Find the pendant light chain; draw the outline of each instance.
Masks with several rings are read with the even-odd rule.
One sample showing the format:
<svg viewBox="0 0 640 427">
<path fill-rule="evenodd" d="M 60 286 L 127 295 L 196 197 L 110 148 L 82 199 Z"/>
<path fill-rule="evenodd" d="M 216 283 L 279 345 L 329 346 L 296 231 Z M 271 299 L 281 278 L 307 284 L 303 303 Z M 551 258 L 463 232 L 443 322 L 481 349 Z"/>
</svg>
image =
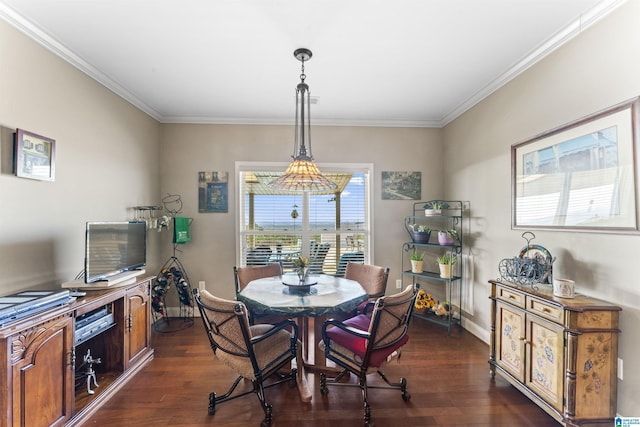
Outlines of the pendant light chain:
<svg viewBox="0 0 640 427">
<path fill-rule="evenodd" d="M 294 144 L 292 159 L 296 158 L 298 154 L 300 143 L 298 131 L 299 127 L 299 89 L 297 86 L 295 96 L 296 103 L 295 110 Z"/>
<path fill-rule="evenodd" d="M 323 176 L 313 161 L 310 133 L 311 124 L 310 117 L 310 93 L 308 85 L 305 83 L 306 77 L 304 66 L 305 61 L 310 59 L 312 55 L 310 50 L 302 48 L 294 51 L 294 56 L 301 61 L 301 68 L 300 81 L 296 89 L 296 102 L 295 131 L 293 160 L 282 175 L 270 182 L 270 186 L 277 190 L 290 193 L 305 192 L 330 192 L 337 189 L 337 184 Z M 305 106 L 307 111 L 305 121 Z"/>
</svg>

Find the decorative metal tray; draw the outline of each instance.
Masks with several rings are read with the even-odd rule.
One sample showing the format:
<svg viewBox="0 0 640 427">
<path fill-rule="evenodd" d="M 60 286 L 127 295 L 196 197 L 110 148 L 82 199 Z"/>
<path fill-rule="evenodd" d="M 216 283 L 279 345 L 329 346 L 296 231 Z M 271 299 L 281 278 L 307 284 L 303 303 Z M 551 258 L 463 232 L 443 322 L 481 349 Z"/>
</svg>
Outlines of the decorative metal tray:
<svg viewBox="0 0 640 427">
<path fill-rule="evenodd" d="M 529 243 L 536 236 L 530 232 L 526 232 L 521 236 L 527 240 L 527 245 L 523 247 L 518 256 L 511 258 L 506 258 L 500 261 L 498 269 L 499 269 L 500 278 L 519 285 L 534 285 L 539 283 L 548 284 L 552 284 L 552 266 L 554 259 L 549 251 L 542 246 Z M 527 239 L 528 233 L 533 237 Z"/>
</svg>

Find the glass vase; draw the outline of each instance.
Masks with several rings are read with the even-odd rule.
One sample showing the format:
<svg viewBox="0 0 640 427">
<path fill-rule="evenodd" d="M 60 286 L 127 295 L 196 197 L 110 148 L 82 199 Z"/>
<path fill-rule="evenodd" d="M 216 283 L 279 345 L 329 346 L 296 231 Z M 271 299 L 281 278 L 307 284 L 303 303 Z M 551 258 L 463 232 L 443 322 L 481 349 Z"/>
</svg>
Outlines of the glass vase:
<svg viewBox="0 0 640 427">
<path fill-rule="evenodd" d="M 299 280 L 300 284 L 304 284 L 305 283 L 309 273 L 309 271 L 308 267 L 301 267 L 296 270 Z"/>
</svg>

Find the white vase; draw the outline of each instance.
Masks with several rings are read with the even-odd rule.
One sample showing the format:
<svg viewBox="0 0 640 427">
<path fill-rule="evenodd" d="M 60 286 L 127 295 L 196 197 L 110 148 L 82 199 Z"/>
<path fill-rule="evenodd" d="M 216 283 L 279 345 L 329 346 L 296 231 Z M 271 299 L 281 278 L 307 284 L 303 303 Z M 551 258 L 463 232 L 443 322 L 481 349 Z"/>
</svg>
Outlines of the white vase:
<svg viewBox="0 0 640 427">
<path fill-rule="evenodd" d="M 411 260 L 411 271 L 414 273 L 422 273 L 423 271 L 423 261 L 421 260 Z"/>
<path fill-rule="evenodd" d="M 439 264 L 440 273 L 440 277 L 443 278 L 450 278 L 451 276 L 451 264 Z"/>
</svg>

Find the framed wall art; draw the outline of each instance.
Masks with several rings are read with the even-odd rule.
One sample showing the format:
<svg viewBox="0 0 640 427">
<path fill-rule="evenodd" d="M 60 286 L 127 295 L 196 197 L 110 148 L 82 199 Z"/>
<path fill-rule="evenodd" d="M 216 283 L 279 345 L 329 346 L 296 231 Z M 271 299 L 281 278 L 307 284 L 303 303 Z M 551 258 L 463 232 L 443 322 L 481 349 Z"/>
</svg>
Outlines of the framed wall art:
<svg viewBox="0 0 640 427">
<path fill-rule="evenodd" d="M 421 172 L 383 171 L 381 179 L 382 196 L 382 200 L 420 200 L 421 196 Z"/>
<path fill-rule="evenodd" d="M 638 232 L 638 218 L 637 145 L 640 98 L 636 98 L 562 126 L 523 142 L 513 145 L 511 149 L 512 169 L 512 228 L 530 229 L 534 228 L 582 231 L 617 232 Z"/>
<path fill-rule="evenodd" d="M 55 178 L 55 140 L 26 131 L 18 128 L 15 133 L 15 148 L 14 167 L 16 176 L 20 177 L 54 182 Z"/>
<path fill-rule="evenodd" d="M 198 190 L 199 208 L 199 213 L 218 212 L 228 212 L 228 172 L 199 172 Z"/>
</svg>

